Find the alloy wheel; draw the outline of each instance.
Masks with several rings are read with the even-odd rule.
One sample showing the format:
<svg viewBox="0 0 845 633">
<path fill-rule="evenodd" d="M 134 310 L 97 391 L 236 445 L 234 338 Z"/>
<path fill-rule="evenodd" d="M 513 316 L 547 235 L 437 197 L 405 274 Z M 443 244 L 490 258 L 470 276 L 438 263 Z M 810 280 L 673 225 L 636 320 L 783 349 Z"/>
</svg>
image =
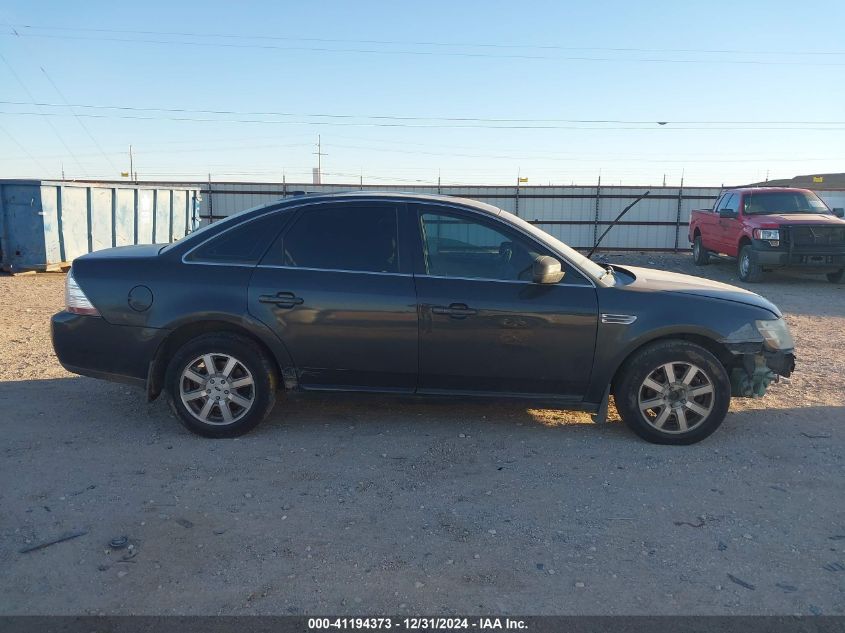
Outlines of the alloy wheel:
<svg viewBox="0 0 845 633">
<path fill-rule="evenodd" d="M 638 392 L 638 407 L 645 421 L 654 428 L 664 433 L 677 434 L 686 433 L 696 428 L 704 422 L 713 410 L 715 403 L 713 382 L 703 369 L 691 363 L 678 361 L 664 364 L 652 371 L 643 381 Z"/>
<path fill-rule="evenodd" d="M 196 419 L 206 424 L 217 425 L 226 425 L 234 423 L 248 413 L 256 399 L 255 384 L 252 374 L 242 362 L 231 355 L 220 353 L 207 353 L 192 360 L 182 372 L 180 379 L 180 400 Z"/>
</svg>

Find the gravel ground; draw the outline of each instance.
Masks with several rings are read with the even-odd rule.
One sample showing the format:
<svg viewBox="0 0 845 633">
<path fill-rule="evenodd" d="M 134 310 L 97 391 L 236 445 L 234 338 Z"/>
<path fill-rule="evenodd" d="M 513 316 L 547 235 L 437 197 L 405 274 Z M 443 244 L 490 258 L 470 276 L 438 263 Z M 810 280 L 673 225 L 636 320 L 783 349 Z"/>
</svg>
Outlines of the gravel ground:
<svg viewBox="0 0 845 633">
<path fill-rule="evenodd" d="M 798 373 L 759 401 L 735 401 L 723 427 L 707 441 L 691 447 L 658 447 L 640 441 L 617 422 L 593 426 L 584 414 L 510 406 L 343 396 L 282 398 L 270 420 L 241 440 L 211 441 L 192 436 L 177 423 L 162 400 L 148 404 L 140 390 L 70 375 L 60 368 L 50 346 L 48 316 L 62 306 L 63 274 L 42 274 L 32 277 L 0 277 L 0 585 L 0 614 L 301 614 L 305 613 L 408 614 L 845 614 L 845 511 L 843 504 L 845 429 L 845 291 L 816 276 L 774 275 L 752 288 L 776 302 L 786 314 L 797 343 Z M 736 284 L 732 262 L 695 270 L 688 256 L 612 255 L 609 260 L 695 273 Z M 25 554 L 18 549 L 72 530 L 86 530 L 83 536 Z M 133 549 L 109 550 L 110 538 L 127 535 Z"/>
</svg>

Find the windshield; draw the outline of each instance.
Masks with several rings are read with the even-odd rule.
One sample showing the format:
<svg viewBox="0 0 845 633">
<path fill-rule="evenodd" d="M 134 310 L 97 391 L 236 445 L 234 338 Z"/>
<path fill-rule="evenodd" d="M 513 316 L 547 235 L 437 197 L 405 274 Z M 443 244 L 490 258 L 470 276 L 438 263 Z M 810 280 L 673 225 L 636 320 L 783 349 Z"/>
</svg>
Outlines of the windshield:
<svg viewBox="0 0 845 633">
<path fill-rule="evenodd" d="M 607 274 L 607 270 L 603 267 L 589 259 L 571 247 L 533 225 L 514 215 L 506 211 L 502 211 L 502 215 L 507 215 L 507 220 L 515 224 L 542 242 L 559 251 L 572 263 L 586 273 L 596 281 L 601 281 Z"/>
<path fill-rule="evenodd" d="M 831 213 L 825 203 L 813 193 L 797 191 L 777 191 L 773 192 L 749 193 L 744 195 L 744 215 L 757 215 L 791 213 Z"/>
</svg>

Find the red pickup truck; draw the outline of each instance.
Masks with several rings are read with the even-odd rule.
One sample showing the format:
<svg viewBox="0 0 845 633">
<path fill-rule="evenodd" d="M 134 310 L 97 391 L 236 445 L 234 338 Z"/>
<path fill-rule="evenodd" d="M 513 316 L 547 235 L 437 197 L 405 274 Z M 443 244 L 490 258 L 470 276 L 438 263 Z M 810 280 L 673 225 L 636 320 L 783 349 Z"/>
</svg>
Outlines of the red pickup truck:
<svg viewBox="0 0 845 633">
<path fill-rule="evenodd" d="M 692 210 L 689 226 L 689 239 L 693 246 L 693 255 L 696 265 L 707 265 L 712 254 L 722 254 L 737 258 L 739 278 L 747 283 L 760 281 L 764 272 L 775 268 L 792 267 L 810 268 L 827 274 L 828 281 L 840 283 L 845 275 L 845 222 L 842 208 L 831 209 L 813 191 L 794 188 L 757 187 L 732 189 L 723 192 L 712 209 Z"/>
</svg>

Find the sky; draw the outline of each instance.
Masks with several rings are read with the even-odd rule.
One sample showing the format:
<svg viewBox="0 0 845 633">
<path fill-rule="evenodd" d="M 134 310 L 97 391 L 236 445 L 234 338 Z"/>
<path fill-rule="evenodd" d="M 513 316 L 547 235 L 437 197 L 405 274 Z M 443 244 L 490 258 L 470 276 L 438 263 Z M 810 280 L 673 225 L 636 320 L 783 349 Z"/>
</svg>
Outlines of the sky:
<svg viewBox="0 0 845 633">
<path fill-rule="evenodd" d="M 501 2 L 497 1 L 349 2 L 45 2 L 5 0 L 0 4 L 0 178 L 118 178 L 129 169 L 129 145 L 139 179 L 286 182 L 310 182 L 320 139 L 323 182 L 359 184 L 514 184 L 520 176 L 530 185 L 619 185 L 731 185 L 804 174 L 845 171 L 845 3 L 839 2 Z"/>
</svg>

